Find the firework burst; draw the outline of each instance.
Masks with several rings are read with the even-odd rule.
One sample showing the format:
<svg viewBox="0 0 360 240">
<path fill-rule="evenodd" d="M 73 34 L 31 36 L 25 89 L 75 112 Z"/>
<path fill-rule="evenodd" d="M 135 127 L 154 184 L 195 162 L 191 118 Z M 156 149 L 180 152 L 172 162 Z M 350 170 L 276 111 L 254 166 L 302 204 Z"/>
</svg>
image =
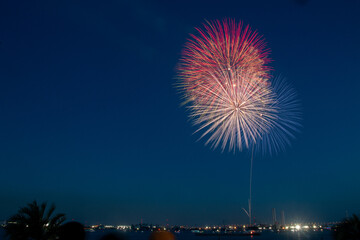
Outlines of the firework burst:
<svg viewBox="0 0 360 240">
<path fill-rule="evenodd" d="M 201 137 L 208 136 L 206 144 L 210 144 L 215 148 L 220 145 L 223 150 L 228 146 L 229 150 L 248 148 L 270 131 L 276 119 L 277 110 L 273 107 L 276 102 L 276 95 L 272 90 L 269 80 L 269 67 L 267 67 L 269 50 L 265 48 L 264 40 L 256 32 L 251 30 L 249 26 L 244 27 L 241 23 L 237 24 L 229 19 L 205 24 L 203 29 L 198 29 L 198 35 L 192 35 L 184 50 L 179 67 L 180 82 L 178 86 L 184 97 L 184 101 L 190 110 L 190 116 L 193 120 L 194 124 L 199 126 L 198 131 L 202 132 Z"/>
<path fill-rule="evenodd" d="M 198 35 L 192 35 L 185 47 L 179 66 L 179 76 L 180 80 L 178 87 L 184 98 L 184 104 L 190 109 L 190 116 L 198 127 L 197 132 L 202 132 L 201 137 L 209 137 L 205 144 L 211 144 L 213 148 L 220 146 L 223 150 L 228 146 L 229 150 L 250 148 L 259 150 L 263 153 L 268 153 L 272 154 L 284 149 L 290 143 L 289 139 L 293 137 L 299 126 L 298 122 L 300 117 L 299 104 L 294 90 L 281 79 L 276 79 L 271 82 L 268 54 L 269 50 L 265 48 L 265 42 L 256 32 L 251 30 L 249 26 L 244 27 L 241 23 L 237 24 L 229 19 L 222 22 L 218 21 L 206 23 L 203 29 L 197 29 Z M 252 224 L 252 207 L 251 209 L 253 154 L 251 155 L 248 210 L 243 209 L 248 216 L 250 225 Z"/>
</svg>

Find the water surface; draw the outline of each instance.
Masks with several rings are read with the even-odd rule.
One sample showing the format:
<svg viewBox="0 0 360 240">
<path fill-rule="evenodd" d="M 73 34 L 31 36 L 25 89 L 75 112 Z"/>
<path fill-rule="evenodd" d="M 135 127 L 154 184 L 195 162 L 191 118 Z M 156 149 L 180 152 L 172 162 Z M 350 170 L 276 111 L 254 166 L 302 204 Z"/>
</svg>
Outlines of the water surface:
<svg viewBox="0 0 360 240">
<path fill-rule="evenodd" d="M 308 232 L 304 231 L 296 232 L 285 232 L 277 233 L 266 231 L 267 232 L 262 232 L 260 236 L 221 236 L 220 238 L 216 236 L 196 236 L 192 233 L 188 232 L 178 233 L 175 234 L 176 240 L 333 240 L 332 233 L 331 231 L 324 231 Z M 150 233 L 148 232 L 133 232 L 129 233 L 126 233 L 126 240 L 148 240 Z M 86 240 L 100 240 L 101 237 L 112 232 L 110 231 L 101 231 L 97 232 L 86 232 Z M 4 229 L 0 229 L 0 240 L 5 240 L 4 233 Z"/>
</svg>

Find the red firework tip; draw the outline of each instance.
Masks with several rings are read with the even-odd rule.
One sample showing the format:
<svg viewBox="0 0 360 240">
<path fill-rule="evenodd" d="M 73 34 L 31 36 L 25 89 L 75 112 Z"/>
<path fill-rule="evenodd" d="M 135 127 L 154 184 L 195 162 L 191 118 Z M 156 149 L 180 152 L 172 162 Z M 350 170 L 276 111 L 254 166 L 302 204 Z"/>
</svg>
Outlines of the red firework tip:
<svg viewBox="0 0 360 240">
<path fill-rule="evenodd" d="M 244 26 L 242 22 L 237 23 L 233 20 L 226 19 L 222 21 L 218 20 L 210 22 L 206 22 L 202 28 L 195 28 L 199 33 L 195 35 L 191 34 L 191 37 L 188 41 L 183 52 L 179 70 L 181 76 L 190 80 L 189 77 L 195 80 L 203 73 L 205 74 L 210 71 L 214 71 L 214 69 L 223 70 L 249 71 L 256 72 L 260 78 L 268 79 L 271 68 L 267 64 L 271 61 L 268 57 L 270 51 L 266 46 L 264 39 L 255 31 L 251 30 L 250 25 Z"/>
</svg>

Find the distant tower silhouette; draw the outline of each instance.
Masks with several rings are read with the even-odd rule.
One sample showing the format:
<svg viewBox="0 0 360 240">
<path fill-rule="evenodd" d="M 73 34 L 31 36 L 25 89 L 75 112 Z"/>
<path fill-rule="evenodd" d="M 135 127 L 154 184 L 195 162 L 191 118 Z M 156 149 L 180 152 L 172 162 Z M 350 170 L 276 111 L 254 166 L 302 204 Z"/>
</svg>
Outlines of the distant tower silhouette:
<svg viewBox="0 0 360 240">
<path fill-rule="evenodd" d="M 281 225 L 284 226 L 285 226 L 285 218 L 284 211 L 282 211 L 281 214 Z"/>
<path fill-rule="evenodd" d="M 276 215 L 276 210 L 274 207 L 272 210 L 272 213 L 273 225 L 276 225 L 277 224 Z"/>
</svg>

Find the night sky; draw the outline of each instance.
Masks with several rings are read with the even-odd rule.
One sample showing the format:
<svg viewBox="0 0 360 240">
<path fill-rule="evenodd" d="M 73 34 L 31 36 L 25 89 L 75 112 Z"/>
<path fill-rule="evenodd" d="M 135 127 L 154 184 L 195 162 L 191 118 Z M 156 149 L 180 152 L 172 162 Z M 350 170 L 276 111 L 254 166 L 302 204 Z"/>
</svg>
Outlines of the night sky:
<svg viewBox="0 0 360 240">
<path fill-rule="evenodd" d="M 200 224 L 247 223 L 247 217 L 240 208 L 247 207 L 250 158 L 249 153 L 235 153 L 209 149 L 196 133 L 174 85 L 176 81 L 176 66 L 183 47 L 190 34 L 206 20 L 230 18 L 249 24 L 264 36 L 271 51 L 273 74 L 282 74 L 296 89 L 301 100 L 303 116 L 301 131 L 286 152 L 274 157 L 255 157 L 253 177 L 253 208 L 257 222 L 271 222 L 271 209 L 284 210 L 286 221 L 336 221 L 345 217 L 345 212 L 360 214 L 360 139 L 360 93 L 359 71 L 360 67 L 360 0 L 331 1 L 270 1 L 266 0 L 240 1 L 122 1 L 4 1 L 0 2 L 0 220 L 6 219 L 27 203 L 36 200 L 56 204 L 58 212 L 64 212 L 69 220 L 73 219 L 86 224 L 100 223 L 125 224 L 143 222 L 166 224 Z"/>
</svg>

